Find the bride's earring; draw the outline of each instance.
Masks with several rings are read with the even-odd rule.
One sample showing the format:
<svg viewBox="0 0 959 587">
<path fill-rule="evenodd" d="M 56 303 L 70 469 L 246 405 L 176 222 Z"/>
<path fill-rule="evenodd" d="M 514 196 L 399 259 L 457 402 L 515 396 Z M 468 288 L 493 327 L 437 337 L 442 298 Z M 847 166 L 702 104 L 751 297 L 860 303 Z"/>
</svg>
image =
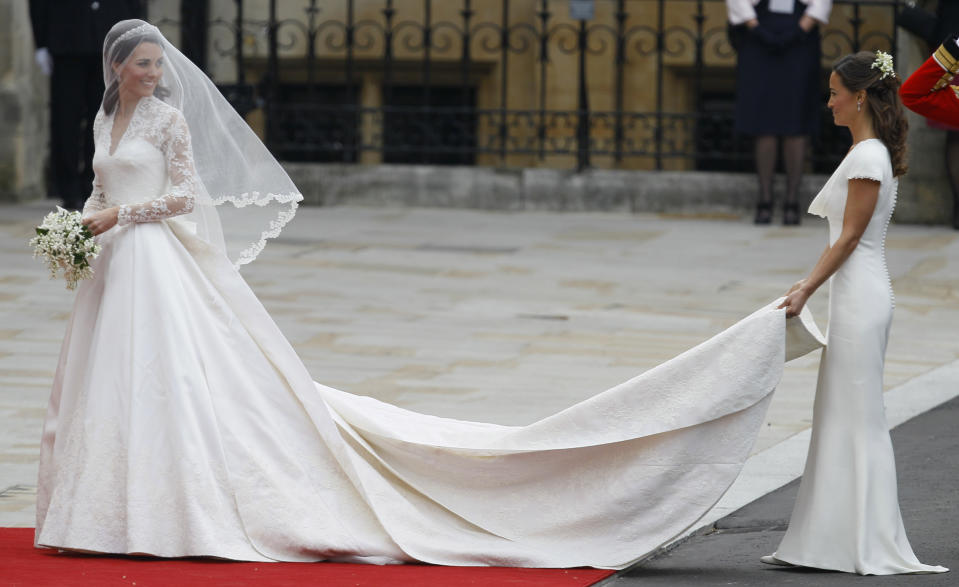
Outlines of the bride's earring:
<svg viewBox="0 0 959 587">
<path fill-rule="evenodd" d="M 862 101 L 857 101 L 857 112 L 861 112 Z"/>
</svg>

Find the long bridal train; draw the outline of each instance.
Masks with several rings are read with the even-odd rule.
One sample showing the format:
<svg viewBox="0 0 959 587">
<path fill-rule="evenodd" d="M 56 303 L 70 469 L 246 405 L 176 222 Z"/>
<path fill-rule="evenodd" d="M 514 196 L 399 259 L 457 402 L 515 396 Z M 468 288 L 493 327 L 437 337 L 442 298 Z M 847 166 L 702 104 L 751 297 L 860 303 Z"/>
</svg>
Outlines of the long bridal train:
<svg viewBox="0 0 959 587">
<path fill-rule="evenodd" d="M 526 426 L 503 426 L 426 416 L 315 383 L 283 335 L 229 261 L 176 220 L 120 226 L 103 235 L 104 252 L 94 263 L 97 279 L 81 284 L 64 343 L 43 437 L 36 537 L 37 545 L 111 553 L 145 553 L 168 557 L 204 555 L 255 561 L 349 560 L 380 563 L 415 560 L 450 565 L 623 568 L 689 528 L 717 502 L 739 473 L 752 448 L 785 361 L 821 347 L 822 338 L 808 313 L 790 321 L 773 303 L 668 362 L 552 416 Z"/>
</svg>

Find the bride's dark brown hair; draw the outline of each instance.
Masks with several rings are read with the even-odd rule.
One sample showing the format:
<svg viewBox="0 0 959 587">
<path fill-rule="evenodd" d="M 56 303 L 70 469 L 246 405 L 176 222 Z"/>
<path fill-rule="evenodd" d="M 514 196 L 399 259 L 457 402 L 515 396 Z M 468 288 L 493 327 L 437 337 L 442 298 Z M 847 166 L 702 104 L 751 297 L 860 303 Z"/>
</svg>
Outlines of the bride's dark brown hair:
<svg viewBox="0 0 959 587">
<path fill-rule="evenodd" d="M 107 35 L 104 45 L 104 58 L 111 57 L 113 64 L 121 65 L 127 60 L 139 44 L 148 42 L 163 47 L 163 41 L 160 35 L 152 30 L 145 31 L 141 34 L 136 34 L 126 39 L 117 41 L 122 35 L 136 27 L 144 24 L 140 21 L 130 21 L 130 26 L 126 28 L 115 26 Z M 103 110 L 106 115 L 112 114 L 119 98 L 119 79 L 117 76 L 105 90 L 103 101 Z M 170 94 L 169 90 L 165 88 L 158 83 L 153 94 L 160 99 L 164 98 Z M 112 66 L 104 62 L 104 68 Z"/>
<path fill-rule="evenodd" d="M 908 124 L 898 93 L 899 81 L 895 75 L 888 75 L 882 80 L 882 71 L 877 67 L 872 67 L 877 58 L 876 52 L 862 51 L 844 56 L 835 62 L 833 69 L 840 79 L 844 87 L 852 92 L 866 90 L 865 104 L 872 115 L 874 132 L 887 148 L 890 154 L 894 176 L 898 177 L 905 174 L 908 169 L 906 158 L 906 143 Z"/>
</svg>

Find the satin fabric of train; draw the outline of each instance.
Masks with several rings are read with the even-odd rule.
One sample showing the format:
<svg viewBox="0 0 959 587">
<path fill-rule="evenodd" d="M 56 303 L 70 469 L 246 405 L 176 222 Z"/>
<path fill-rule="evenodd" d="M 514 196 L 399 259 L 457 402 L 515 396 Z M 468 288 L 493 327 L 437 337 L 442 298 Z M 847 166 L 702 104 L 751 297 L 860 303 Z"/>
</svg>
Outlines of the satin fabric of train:
<svg viewBox="0 0 959 587">
<path fill-rule="evenodd" d="M 883 404 L 883 367 L 894 302 L 884 251 L 884 240 L 895 204 L 898 180 L 894 178 L 888 150 L 879 139 L 868 139 L 855 145 L 811 204 L 810 212 L 828 218 L 831 245 L 841 235 L 849 179 L 868 179 L 880 182 L 879 196 L 872 217 L 855 250 L 830 280 L 827 346 L 821 359 L 815 403 L 811 442 L 796 504 L 786 534 L 774 556 L 789 563 L 855 573 L 880 575 L 916 572 L 943 572 L 946 568 L 919 563 L 908 541 L 900 514 L 894 456 Z"/>
<path fill-rule="evenodd" d="M 341 560 L 380 563 L 411 561 L 456 565 L 622 568 L 680 534 L 714 505 L 736 477 L 751 450 L 786 358 L 820 347 L 810 316 L 789 320 L 772 303 L 678 357 L 575 406 L 527 426 L 503 426 L 432 417 L 317 384 L 231 262 L 178 219 L 118 225 L 99 237 L 104 251 L 94 262 L 95 278 L 80 285 L 63 344 L 42 437 L 36 536 L 37 545 L 110 553 L 145 553 L 162 556 L 209 556 L 258 561 Z M 110 204 L 143 202 L 162 194 L 168 179 L 151 143 L 124 139 L 114 155 L 98 153 L 97 170 Z"/>
</svg>

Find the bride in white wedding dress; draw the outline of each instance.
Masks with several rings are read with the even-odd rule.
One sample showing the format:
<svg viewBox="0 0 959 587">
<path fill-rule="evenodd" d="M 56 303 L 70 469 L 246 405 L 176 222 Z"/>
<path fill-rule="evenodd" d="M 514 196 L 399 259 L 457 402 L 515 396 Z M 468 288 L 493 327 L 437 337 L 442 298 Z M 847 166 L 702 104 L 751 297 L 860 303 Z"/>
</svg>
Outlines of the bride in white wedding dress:
<svg viewBox="0 0 959 587">
<path fill-rule="evenodd" d="M 104 48 L 105 97 L 95 124 L 95 185 L 83 215 L 104 249 L 93 265 L 96 276 L 80 285 L 62 348 L 43 432 L 35 545 L 104 553 L 140 553 L 166 557 L 207 556 L 256 561 L 346 560 L 380 563 L 415 561 L 454 565 L 622 568 L 685 531 L 716 503 L 738 474 L 751 449 L 785 361 L 822 345 L 808 314 L 790 320 L 773 303 L 675 359 L 559 413 L 526 426 L 503 426 L 426 416 L 316 383 L 238 272 L 293 215 L 299 196 L 286 174 L 203 74 L 147 23 L 124 20 L 109 32 Z M 258 228 L 236 251 L 222 242 L 219 212 L 250 214 L 240 225 Z"/>
</svg>

